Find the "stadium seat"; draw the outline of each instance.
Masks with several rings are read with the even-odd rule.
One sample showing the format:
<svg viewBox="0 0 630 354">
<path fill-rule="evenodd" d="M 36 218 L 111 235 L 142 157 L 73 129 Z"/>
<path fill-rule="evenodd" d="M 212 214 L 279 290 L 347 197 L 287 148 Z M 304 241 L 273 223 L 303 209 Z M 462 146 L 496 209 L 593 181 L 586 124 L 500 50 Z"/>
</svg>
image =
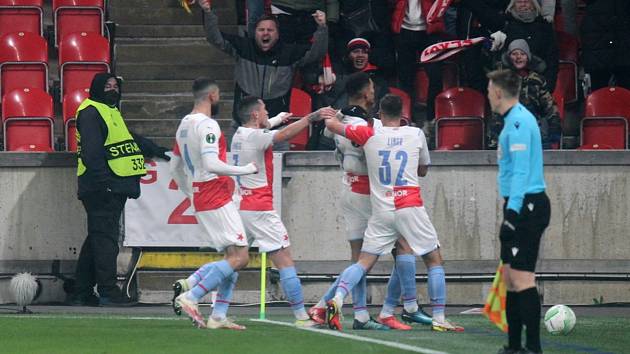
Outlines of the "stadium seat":
<svg viewBox="0 0 630 354">
<path fill-rule="evenodd" d="M 89 89 L 81 89 L 68 93 L 63 100 L 62 111 L 64 123 L 65 145 L 67 151 L 77 151 L 76 130 L 76 111 L 79 106 L 85 99 L 89 97 Z"/>
<path fill-rule="evenodd" d="M 435 108 L 436 146 L 438 150 L 479 150 L 483 149 L 484 143 L 484 131 L 485 99 L 482 94 L 472 89 L 460 87 L 455 87 L 442 92 L 436 97 Z"/>
<path fill-rule="evenodd" d="M 447 61 L 442 63 L 442 90 L 446 90 L 453 87 L 457 87 L 459 83 L 458 65 L 454 62 Z M 420 67 L 416 72 L 415 84 L 416 100 L 417 104 L 426 105 L 428 94 L 429 79 L 424 68 Z"/>
<path fill-rule="evenodd" d="M 390 93 L 398 96 L 401 97 L 403 105 L 402 114 L 402 118 L 406 120 L 407 122 L 411 121 L 412 118 L 411 113 L 411 100 L 408 94 L 402 90 L 394 87 L 389 87 L 389 91 Z"/>
<path fill-rule="evenodd" d="M 293 115 L 292 120 L 296 120 L 309 114 L 312 110 L 312 99 L 310 95 L 304 91 L 296 88 L 292 88 L 290 103 L 290 111 Z M 292 139 L 289 141 L 291 150 L 296 150 L 301 151 L 306 150 L 306 146 L 310 137 L 311 130 L 311 126 L 309 125 L 308 129 L 305 129 Z"/>
<path fill-rule="evenodd" d="M 580 144 L 581 149 L 589 149 L 594 148 L 601 149 L 605 148 L 620 149 L 628 149 L 628 121 L 630 118 L 630 90 L 618 87 L 606 87 L 595 91 L 586 98 L 585 116 L 580 123 L 580 131 L 581 135 Z"/>
<path fill-rule="evenodd" d="M 7 92 L 23 88 L 38 88 L 48 92 L 48 46 L 46 41 L 40 36 L 36 34 L 28 32 L 13 33 L 6 34 L 0 37 L 0 98 Z"/>
<path fill-rule="evenodd" d="M 70 34 L 64 37 L 60 44 L 59 51 L 59 58 L 61 85 L 61 95 L 62 99 L 68 92 L 72 92 L 79 89 L 89 88 L 92 80 L 96 73 L 110 72 L 110 54 L 109 43 L 107 39 L 97 34 L 83 32 Z"/>
<path fill-rule="evenodd" d="M 46 92 L 40 89 L 34 88 L 24 88 L 11 91 L 3 96 L 2 101 L 2 116 L 5 150 L 10 151 L 42 151 L 49 152 L 54 150 L 53 132 L 54 118 L 53 102 L 51 96 Z"/>
<path fill-rule="evenodd" d="M 53 7 L 55 31 L 55 44 L 57 47 L 62 39 L 67 35 L 72 33 L 89 32 L 96 33 L 100 35 L 104 35 L 103 27 L 104 23 L 104 0 L 53 0 Z"/>
<path fill-rule="evenodd" d="M 38 35 L 43 35 L 43 0 L 0 0 L 0 35 L 15 32 L 27 32 L 34 33 Z"/>
<path fill-rule="evenodd" d="M 578 98 L 578 42 L 576 37 L 563 32 L 556 32 L 557 40 L 559 47 L 559 60 L 558 73 L 555 90 L 560 92 L 564 98 L 565 104 L 571 104 L 577 102 Z"/>
</svg>

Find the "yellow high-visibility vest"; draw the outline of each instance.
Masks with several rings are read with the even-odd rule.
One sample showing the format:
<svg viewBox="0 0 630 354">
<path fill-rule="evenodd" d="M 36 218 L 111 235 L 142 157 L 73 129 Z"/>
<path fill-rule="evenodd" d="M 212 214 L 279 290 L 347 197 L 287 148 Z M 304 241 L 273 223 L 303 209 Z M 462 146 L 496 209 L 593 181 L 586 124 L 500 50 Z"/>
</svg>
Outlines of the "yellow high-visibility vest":
<svg viewBox="0 0 630 354">
<path fill-rule="evenodd" d="M 104 143 L 104 147 L 108 164 L 111 170 L 118 176 L 125 177 L 132 176 L 145 175 L 146 171 L 144 163 L 144 158 L 139 147 L 129 132 L 123 119 L 118 109 L 110 107 L 105 104 L 88 99 L 85 99 L 78 108 L 76 116 L 78 121 L 80 112 L 84 109 L 90 106 L 95 107 L 106 124 L 108 130 L 108 134 Z M 76 131 L 78 162 L 77 176 L 82 176 L 87 169 L 83 163 L 81 157 L 81 138 L 78 128 Z"/>
</svg>

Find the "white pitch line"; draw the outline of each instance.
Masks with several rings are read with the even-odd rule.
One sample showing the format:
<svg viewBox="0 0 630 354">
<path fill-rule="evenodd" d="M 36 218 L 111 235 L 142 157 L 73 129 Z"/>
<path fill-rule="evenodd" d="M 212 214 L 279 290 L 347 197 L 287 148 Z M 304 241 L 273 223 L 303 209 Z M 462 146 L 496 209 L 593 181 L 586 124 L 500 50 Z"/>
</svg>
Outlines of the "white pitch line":
<svg viewBox="0 0 630 354">
<path fill-rule="evenodd" d="M 426 348 L 392 342 L 376 339 L 354 335 L 332 330 L 325 330 L 313 328 L 307 328 L 297 327 L 290 323 L 278 321 L 256 319 L 252 319 L 250 321 L 267 323 L 284 326 L 291 327 L 302 330 L 333 336 L 364 342 L 372 343 L 390 347 L 419 353 L 430 354 L 449 354 L 445 352 L 433 350 Z"/>
</svg>

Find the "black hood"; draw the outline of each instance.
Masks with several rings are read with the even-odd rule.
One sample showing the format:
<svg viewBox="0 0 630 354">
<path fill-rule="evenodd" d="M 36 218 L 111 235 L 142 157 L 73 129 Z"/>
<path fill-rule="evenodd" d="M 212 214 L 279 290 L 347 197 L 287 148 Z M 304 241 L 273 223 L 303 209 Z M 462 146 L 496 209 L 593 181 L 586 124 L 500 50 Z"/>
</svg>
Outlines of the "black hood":
<svg viewBox="0 0 630 354">
<path fill-rule="evenodd" d="M 111 73 L 100 73 L 95 75 L 92 81 L 89 93 L 90 95 L 90 99 L 101 103 L 106 103 L 104 99 L 104 88 L 106 83 L 110 78 L 114 78 L 117 80 L 119 89 L 118 102 L 114 105 L 118 107 L 122 91 L 122 81 L 113 74 Z"/>
</svg>

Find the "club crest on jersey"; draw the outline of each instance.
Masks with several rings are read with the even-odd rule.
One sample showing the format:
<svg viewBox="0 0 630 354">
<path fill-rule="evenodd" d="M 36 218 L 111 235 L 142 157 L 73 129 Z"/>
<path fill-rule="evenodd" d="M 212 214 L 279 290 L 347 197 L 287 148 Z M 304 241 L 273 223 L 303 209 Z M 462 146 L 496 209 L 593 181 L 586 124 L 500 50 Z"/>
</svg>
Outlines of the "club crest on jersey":
<svg viewBox="0 0 630 354">
<path fill-rule="evenodd" d="M 520 125 L 520 122 L 516 121 L 514 124 L 515 128 L 518 129 L 519 129 Z"/>
<path fill-rule="evenodd" d="M 207 143 L 212 144 L 216 142 L 216 135 L 212 133 L 210 133 L 206 135 L 206 139 L 205 137 Z"/>
</svg>

